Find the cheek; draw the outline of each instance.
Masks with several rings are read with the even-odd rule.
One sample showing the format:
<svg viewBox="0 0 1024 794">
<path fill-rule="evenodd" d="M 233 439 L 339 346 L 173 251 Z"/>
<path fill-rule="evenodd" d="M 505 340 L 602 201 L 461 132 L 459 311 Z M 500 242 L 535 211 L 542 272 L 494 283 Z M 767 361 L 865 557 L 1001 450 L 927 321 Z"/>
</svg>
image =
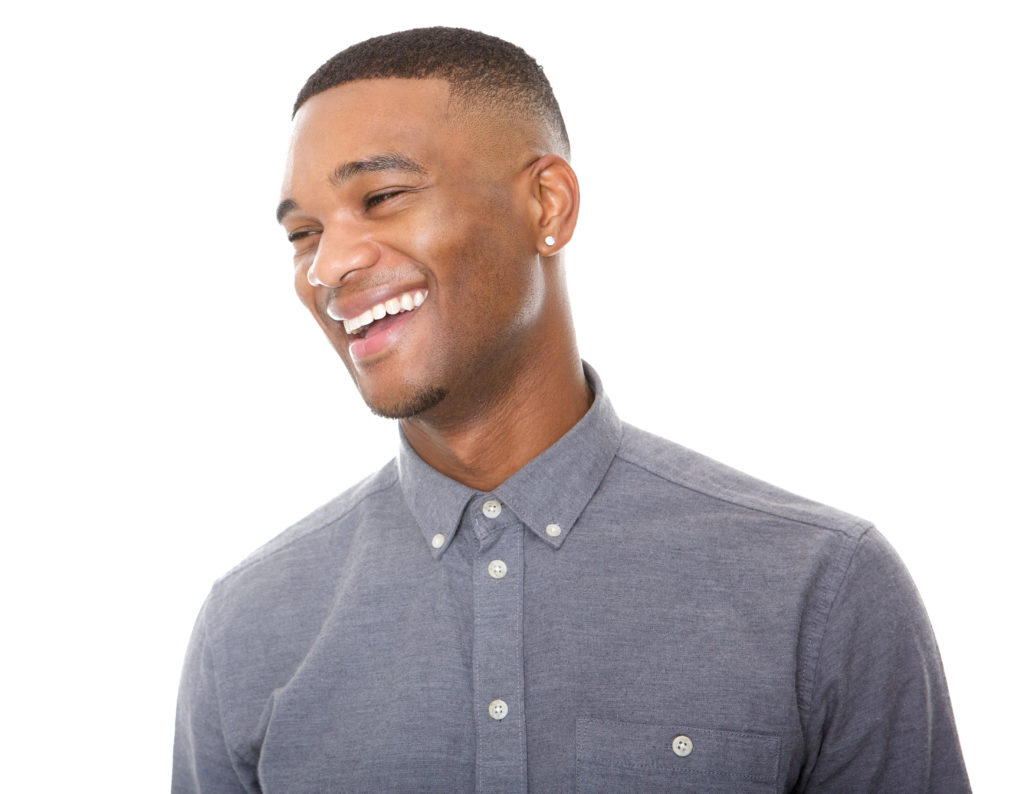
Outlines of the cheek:
<svg viewBox="0 0 1024 794">
<path fill-rule="evenodd" d="M 301 268 L 296 267 L 293 276 L 293 284 L 295 292 L 299 299 L 304 303 L 306 303 L 306 292 L 309 288 L 308 282 L 305 275 L 301 272 Z"/>
<path fill-rule="evenodd" d="M 315 288 L 308 282 L 308 273 L 309 263 L 304 261 L 296 264 L 294 271 L 293 284 L 296 295 L 304 306 L 315 315 L 317 314 L 316 309 L 316 297 Z"/>
<path fill-rule="evenodd" d="M 543 304 L 544 284 L 537 258 L 521 245 L 522 236 L 506 226 L 482 225 L 468 230 L 460 245 L 452 254 L 450 261 L 456 263 L 456 277 L 453 284 L 465 322 L 482 338 L 517 333 L 531 326 L 536 322 Z"/>
<path fill-rule="evenodd" d="M 295 292 L 300 301 L 303 305 L 313 316 L 321 327 L 327 332 L 316 308 L 314 290 L 306 281 L 304 276 L 297 276 L 295 280 Z"/>
<path fill-rule="evenodd" d="M 300 267 L 296 267 L 294 275 L 294 287 L 296 295 L 303 304 L 308 308 L 312 305 L 313 288 L 309 283 L 306 275 L 307 271 Z"/>
<path fill-rule="evenodd" d="M 529 224 L 506 190 L 489 193 L 481 191 L 446 214 L 445 218 L 432 218 L 432 227 L 441 231 L 435 237 L 435 243 L 441 250 L 444 261 L 460 264 L 457 281 L 471 283 L 478 289 L 508 289 L 524 277 L 524 264 L 535 254 L 529 230 Z"/>
</svg>

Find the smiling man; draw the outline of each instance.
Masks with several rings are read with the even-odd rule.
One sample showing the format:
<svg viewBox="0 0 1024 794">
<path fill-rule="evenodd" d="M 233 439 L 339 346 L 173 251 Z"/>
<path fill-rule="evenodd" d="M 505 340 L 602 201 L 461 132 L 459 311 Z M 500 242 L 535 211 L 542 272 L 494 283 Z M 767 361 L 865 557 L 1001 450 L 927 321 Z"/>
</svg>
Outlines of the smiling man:
<svg viewBox="0 0 1024 794">
<path fill-rule="evenodd" d="M 541 68 L 519 48 L 483 34 L 435 27 L 376 38 L 345 50 L 316 71 L 299 94 L 278 217 L 294 247 L 296 291 L 337 351 L 371 411 L 400 420 L 398 458 L 258 551 L 216 584 L 201 612 L 188 653 L 179 697 L 173 788 L 178 792 L 468 791 L 955 792 L 969 791 L 935 642 L 912 584 L 891 549 L 869 523 L 791 495 L 620 422 L 596 374 L 579 360 L 560 253 L 576 228 L 579 193 L 559 108 Z"/>
<path fill-rule="evenodd" d="M 549 113 L 535 113 L 525 97 L 515 101 L 516 78 L 525 84 L 517 90 L 538 91 L 508 65 L 497 74 L 463 75 L 470 82 L 458 93 L 440 77 L 338 80 L 342 61 L 314 76 L 299 98 L 279 217 L 295 247 L 296 290 L 338 351 L 371 411 L 401 420 L 404 435 L 423 459 L 452 478 L 483 490 L 492 489 L 567 432 L 585 412 L 591 399 L 575 343 L 562 269 L 554 257 L 573 233 L 579 193 L 557 107 L 548 89 Z M 399 73 L 426 68 L 413 50 L 399 54 L 409 62 Z M 452 57 L 441 50 L 433 58 Z"/>
</svg>

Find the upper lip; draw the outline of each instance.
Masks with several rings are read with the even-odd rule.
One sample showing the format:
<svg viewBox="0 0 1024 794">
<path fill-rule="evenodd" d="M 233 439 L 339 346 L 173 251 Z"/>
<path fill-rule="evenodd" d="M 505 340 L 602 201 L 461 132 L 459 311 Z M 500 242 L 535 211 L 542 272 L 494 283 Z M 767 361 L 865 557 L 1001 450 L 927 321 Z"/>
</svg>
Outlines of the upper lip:
<svg viewBox="0 0 1024 794">
<path fill-rule="evenodd" d="M 328 316 L 337 321 L 352 320 L 369 311 L 379 304 L 383 304 L 392 299 L 399 299 L 404 293 L 414 293 L 418 290 L 424 293 L 428 292 L 427 285 L 422 281 L 417 281 L 400 284 L 388 284 L 350 295 L 340 296 L 336 293 L 328 298 L 325 308 L 325 312 Z"/>
</svg>

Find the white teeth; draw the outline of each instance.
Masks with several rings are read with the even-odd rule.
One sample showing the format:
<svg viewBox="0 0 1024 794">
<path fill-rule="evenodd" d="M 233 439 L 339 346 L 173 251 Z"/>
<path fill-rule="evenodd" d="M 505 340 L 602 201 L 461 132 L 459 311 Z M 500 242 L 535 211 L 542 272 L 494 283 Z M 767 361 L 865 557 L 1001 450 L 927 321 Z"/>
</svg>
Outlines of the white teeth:
<svg viewBox="0 0 1024 794">
<path fill-rule="evenodd" d="M 330 306 L 327 313 L 334 319 L 341 320 L 347 334 L 354 334 L 363 330 L 374 321 L 388 315 L 393 315 L 403 312 L 410 311 L 422 305 L 428 294 L 426 290 L 418 289 L 412 292 L 407 292 L 397 297 L 376 305 L 350 320 L 336 317 Z"/>
</svg>

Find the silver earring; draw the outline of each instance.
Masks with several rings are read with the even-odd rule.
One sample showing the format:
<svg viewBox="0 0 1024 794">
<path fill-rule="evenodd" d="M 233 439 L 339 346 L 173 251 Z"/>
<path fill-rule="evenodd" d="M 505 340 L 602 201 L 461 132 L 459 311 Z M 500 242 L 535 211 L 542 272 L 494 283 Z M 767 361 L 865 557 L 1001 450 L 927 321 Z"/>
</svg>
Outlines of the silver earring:
<svg viewBox="0 0 1024 794">
<path fill-rule="evenodd" d="M 544 240 L 545 244 L 548 246 L 554 246 L 556 242 L 555 236 L 548 235 Z"/>
</svg>

